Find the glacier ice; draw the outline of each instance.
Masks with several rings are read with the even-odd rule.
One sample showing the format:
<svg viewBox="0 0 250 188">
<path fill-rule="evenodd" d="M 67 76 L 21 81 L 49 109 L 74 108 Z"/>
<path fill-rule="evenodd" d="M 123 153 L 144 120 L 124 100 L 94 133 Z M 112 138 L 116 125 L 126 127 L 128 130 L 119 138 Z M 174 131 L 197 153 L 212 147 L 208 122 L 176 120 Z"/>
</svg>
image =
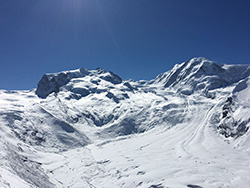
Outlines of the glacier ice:
<svg viewBox="0 0 250 188">
<path fill-rule="evenodd" d="M 118 75 L 101 69 L 89 70 L 82 68 L 75 70 L 45 74 L 39 82 L 36 90 L 24 91 L 10 91 L 0 90 L 0 187 L 91 187 L 248 187 L 250 183 L 249 173 L 250 163 L 250 80 L 250 65 L 221 65 L 204 58 L 194 58 L 190 60 L 174 66 L 172 70 L 161 74 L 151 81 L 122 80 Z"/>
</svg>

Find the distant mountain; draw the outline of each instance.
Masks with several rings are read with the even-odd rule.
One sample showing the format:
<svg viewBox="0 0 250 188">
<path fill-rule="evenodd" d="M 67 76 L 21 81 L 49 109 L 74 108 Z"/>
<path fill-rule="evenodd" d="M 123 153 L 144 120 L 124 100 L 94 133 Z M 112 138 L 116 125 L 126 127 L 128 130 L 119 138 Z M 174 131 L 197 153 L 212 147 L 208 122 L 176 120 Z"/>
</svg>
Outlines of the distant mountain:
<svg viewBox="0 0 250 188">
<path fill-rule="evenodd" d="M 45 98 L 50 94 L 54 92 L 59 92 L 60 88 L 66 85 L 73 79 L 75 79 L 87 77 L 97 78 L 110 82 L 114 84 L 118 84 L 122 82 L 122 79 L 118 76 L 111 72 L 108 72 L 101 69 L 93 70 L 91 71 L 81 68 L 73 71 L 67 71 L 58 73 L 50 74 L 45 74 L 39 82 L 38 85 L 36 92 L 37 95 L 42 98 Z M 76 93 L 78 92 L 79 93 L 81 91 L 75 91 Z"/>
<path fill-rule="evenodd" d="M 215 89 L 224 87 L 229 86 L 236 83 L 250 75 L 250 65 L 220 65 L 213 62 L 204 58 L 194 58 L 181 64 L 176 66 L 171 70 L 158 76 L 154 82 L 162 84 L 165 87 L 172 87 L 184 94 L 191 94 L 196 91 L 200 91 L 207 92 Z"/>
<path fill-rule="evenodd" d="M 29 91 L 0 91 L 0 187 L 120 187 L 148 187 L 152 188 L 179 187 L 248 187 L 250 183 L 249 165 L 250 161 L 249 153 L 250 143 L 250 65 L 221 65 L 204 58 L 194 58 L 173 67 L 175 68 L 158 76 L 154 80 L 146 81 L 122 80 L 118 75 L 101 69 L 89 70 L 82 68 L 76 70 L 45 74 L 40 80 L 36 89 Z"/>
</svg>

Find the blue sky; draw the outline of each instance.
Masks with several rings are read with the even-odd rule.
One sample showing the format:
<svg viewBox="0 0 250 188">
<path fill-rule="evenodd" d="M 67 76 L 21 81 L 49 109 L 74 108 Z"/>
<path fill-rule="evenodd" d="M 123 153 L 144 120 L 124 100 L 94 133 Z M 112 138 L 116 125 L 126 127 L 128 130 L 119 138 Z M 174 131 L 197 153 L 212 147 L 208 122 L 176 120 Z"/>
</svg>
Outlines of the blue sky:
<svg viewBox="0 0 250 188">
<path fill-rule="evenodd" d="M 131 78 L 137 80 L 144 79 L 149 80 L 154 78 L 159 74 L 172 68 L 174 64 L 183 62 L 193 57 L 202 56 L 219 63 L 236 64 L 250 64 L 250 0 L 245 0 L 113 0 L 0 0 L 0 89 L 34 89 L 44 73 L 75 69 L 81 67 L 92 69 L 99 67 L 113 72 L 125 79 Z"/>
</svg>

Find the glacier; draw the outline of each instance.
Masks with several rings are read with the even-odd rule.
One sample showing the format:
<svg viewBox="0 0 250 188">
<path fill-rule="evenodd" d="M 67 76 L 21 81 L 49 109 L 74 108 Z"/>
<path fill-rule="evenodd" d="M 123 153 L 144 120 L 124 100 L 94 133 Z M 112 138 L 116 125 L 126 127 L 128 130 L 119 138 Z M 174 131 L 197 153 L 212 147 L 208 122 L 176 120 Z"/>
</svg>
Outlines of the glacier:
<svg viewBox="0 0 250 188">
<path fill-rule="evenodd" d="M 106 188 L 110 187 L 167 188 L 189 187 L 193 188 L 222 187 L 250 187 L 250 65 L 234 65 L 218 64 L 202 57 L 197 57 L 176 65 L 169 71 L 161 74 L 154 79 L 149 81 L 122 80 L 119 76 L 112 72 L 103 70 L 99 68 L 95 70 L 80 69 L 46 74 L 40 80 L 36 89 L 7 91 L 0 89 L 0 187 L 16 188 L 39 187 Z"/>
</svg>

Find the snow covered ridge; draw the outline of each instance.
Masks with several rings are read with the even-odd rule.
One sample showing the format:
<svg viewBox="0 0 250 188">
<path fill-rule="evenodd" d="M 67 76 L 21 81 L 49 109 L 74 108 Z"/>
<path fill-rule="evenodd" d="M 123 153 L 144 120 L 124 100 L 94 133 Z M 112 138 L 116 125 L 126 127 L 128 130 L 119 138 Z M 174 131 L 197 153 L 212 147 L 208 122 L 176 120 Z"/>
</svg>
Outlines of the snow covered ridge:
<svg viewBox="0 0 250 188">
<path fill-rule="evenodd" d="M 188 94 L 189 95 L 196 91 L 200 91 L 207 92 L 211 90 L 224 87 L 229 86 L 249 76 L 250 74 L 250 65 L 219 65 L 211 61 L 204 58 L 194 58 L 174 67 L 171 71 L 162 74 L 157 77 L 154 82 L 162 84 L 166 87 L 172 87 L 184 94 Z"/>
<path fill-rule="evenodd" d="M 204 58 L 194 58 L 189 61 L 177 65 L 171 70 L 150 81 L 143 81 L 123 80 L 112 72 L 108 72 L 101 69 L 93 70 L 80 69 L 44 75 L 40 81 L 36 90 L 26 91 L 10 91 L 0 90 L 0 187 L 25 188 L 37 187 L 108 188 L 112 187 L 117 188 L 178 188 L 237 187 L 248 188 L 250 183 L 250 80 L 249 65 L 219 65 Z"/>
<path fill-rule="evenodd" d="M 157 112 L 160 110 L 155 110 L 150 103 L 153 101 L 159 101 L 162 96 L 164 100 L 176 93 L 181 96 L 196 94 L 212 99 L 216 98 L 216 95 L 220 95 L 221 90 L 227 90 L 224 88 L 235 88 L 228 92 L 227 96 L 221 104 L 221 113 L 218 112 L 214 117 L 218 116 L 217 121 L 213 120 L 219 132 L 226 137 L 235 137 L 244 135 L 247 132 L 249 120 L 235 120 L 233 117 L 233 109 L 237 108 L 236 95 L 242 90 L 247 89 L 247 80 L 250 74 L 250 65 L 220 65 L 204 58 L 198 58 L 194 58 L 188 61 L 175 65 L 173 69 L 165 73 L 161 74 L 154 80 L 149 81 L 124 81 L 116 74 L 99 69 L 93 70 L 80 69 L 51 74 L 45 74 L 39 82 L 36 93 L 39 97 L 44 98 L 56 94 L 56 96 L 65 100 L 64 105 L 68 99 L 71 104 L 73 100 L 77 100 L 76 104 L 81 103 L 80 101 L 91 100 L 90 105 L 96 108 L 93 114 L 93 110 L 86 108 L 76 115 L 71 118 L 74 121 L 78 122 L 88 119 L 95 127 L 105 127 L 105 129 L 101 130 L 102 134 L 117 135 L 127 135 L 133 133 L 143 132 L 152 128 L 160 124 L 167 124 L 173 126 L 185 120 L 185 114 L 178 104 L 167 105 L 162 110 L 167 109 L 166 112 L 153 115 L 150 109 Z M 116 110 L 118 105 L 130 105 L 130 109 L 135 109 L 140 112 L 136 117 L 133 112 L 127 113 L 125 117 L 120 110 Z M 138 97 L 142 104 L 138 106 L 138 102 L 133 100 Z M 103 105 L 102 110 L 98 110 L 97 105 Z M 175 112 L 170 113 L 169 109 Z M 152 118 L 148 115 L 152 114 Z"/>
<path fill-rule="evenodd" d="M 151 81 L 156 84 L 161 84 L 165 87 L 175 88 L 177 91 L 182 93 L 186 95 L 190 95 L 196 91 L 201 91 L 209 96 L 208 92 L 211 90 L 224 87 L 229 86 L 236 83 L 250 75 L 250 65 L 219 65 L 209 60 L 199 57 L 201 58 L 194 58 L 181 64 L 175 65 L 173 69 L 169 71 L 159 75 L 156 79 Z M 42 98 L 46 98 L 50 94 L 54 92 L 56 93 L 59 92 L 62 87 L 68 84 L 71 80 L 81 78 L 88 77 L 92 78 L 91 82 L 96 84 L 102 80 L 110 82 L 114 84 L 118 84 L 122 83 L 122 79 L 117 75 L 111 72 L 108 72 L 101 69 L 93 70 L 87 70 L 81 67 L 80 69 L 51 74 L 45 74 L 39 82 L 36 92 L 38 96 Z M 76 93 L 82 93 L 82 95 L 89 95 L 89 90 L 82 88 L 75 89 Z M 85 81 L 82 78 L 81 81 Z"/>
<path fill-rule="evenodd" d="M 37 95 L 42 98 L 46 98 L 47 96 L 53 92 L 59 92 L 60 88 L 61 87 L 65 85 L 73 79 L 76 78 L 82 78 L 86 76 L 99 77 L 99 78 L 110 82 L 114 84 L 117 84 L 122 82 L 121 78 L 113 73 L 111 72 L 107 72 L 103 70 L 99 69 L 90 71 L 83 68 L 82 68 L 72 71 L 67 71 L 58 73 L 50 74 L 45 74 L 39 82 L 38 85 L 36 92 Z"/>
</svg>

